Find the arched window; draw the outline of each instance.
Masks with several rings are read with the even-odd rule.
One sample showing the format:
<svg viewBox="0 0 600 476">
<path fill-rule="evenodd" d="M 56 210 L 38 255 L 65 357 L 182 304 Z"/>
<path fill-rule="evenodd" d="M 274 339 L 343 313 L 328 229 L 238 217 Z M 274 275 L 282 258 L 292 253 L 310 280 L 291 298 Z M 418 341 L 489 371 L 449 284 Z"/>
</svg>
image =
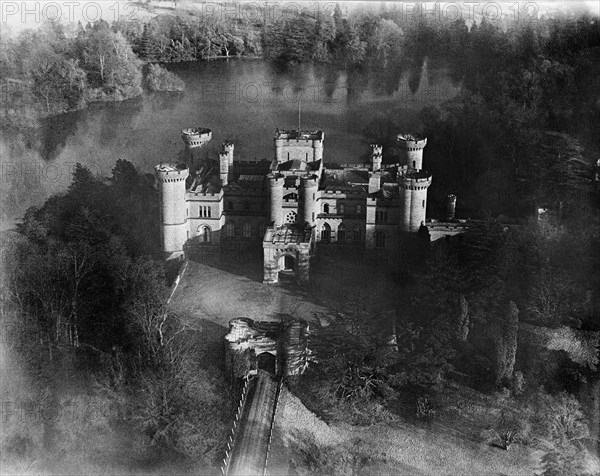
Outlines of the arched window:
<svg viewBox="0 0 600 476">
<path fill-rule="evenodd" d="M 357 226 L 354 227 L 353 232 L 353 240 L 356 241 L 360 241 L 362 237 L 362 234 L 361 227 L 357 225 Z"/>
<path fill-rule="evenodd" d="M 198 228 L 198 234 L 201 242 L 203 242 L 207 243 L 211 242 L 211 230 L 209 226 L 203 225 Z"/>
<path fill-rule="evenodd" d="M 251 224 L 248 222 L 247 222 L 243 224 L 243 237 L 247 238 L 251 236 Z"/>
<path fill-rule="evenodd" d="M 329 242 L 331 238 L 331 228 L 329 224 L 325 222 L 321 231 L 321 241 Z"/>
<path fill-rule="evenodd" d="M 329 204 L 325 203 L 323 206 L 323 213 L 328 214 L 329 214 L 330 210 Z"/>
<path fill-rule="evenodd" d="M 209 217 L 210 219 L 211 215 L 211 207 L 207 207 L 207 217 Z"/>
<path fill-rule="evenodd" d="M 228 222 L 226 225 L 226 236 L 231 238 L 235 236 L 235 224 L 232 222 Z"/>
<path fill-rule="evenodd" d="M 385 232 L 380 230 L 375 233 L 375 246 L 378 248 L 385 248 L 386 246 L 386 234 Z"/>
<path fill-rule="evenodd" d="M 337 239 L 337 241 L 342 242 L 344 242 L 346 239 L 346 233 L 345 226 L 343 223 L 338 226 Z"/>
<path fill-rule="evenodd" d="M 285 223 L 287 224 L 291 224 L 296 223 L 297 214 L 293 211 L 291 211 L 286 215 L 285 219 Z"/>
</svg>

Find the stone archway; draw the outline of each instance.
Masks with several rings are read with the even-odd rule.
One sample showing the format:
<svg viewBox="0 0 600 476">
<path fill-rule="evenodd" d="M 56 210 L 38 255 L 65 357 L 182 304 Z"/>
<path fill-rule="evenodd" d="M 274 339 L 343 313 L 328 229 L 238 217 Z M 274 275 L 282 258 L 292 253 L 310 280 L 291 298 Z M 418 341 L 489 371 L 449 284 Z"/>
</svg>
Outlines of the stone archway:
<svg viewBox="0 0 600 476">
<path fill-rule="evenodd" d="M 280 255 L 277 259 L 278 270 L 278 275 L 279 281 L 296 281 L 297 262 L 297 258 L 295 253 L 287 252 Z"/>
<path fill-rule="evenodd" d="M 273 374 L 274 376 L 276 373 L 276 357 L 273 353 L 267 352 L 263 352 L 257 355 L 257 366 L 258 370 L 262 370 Z"/>
</svg>

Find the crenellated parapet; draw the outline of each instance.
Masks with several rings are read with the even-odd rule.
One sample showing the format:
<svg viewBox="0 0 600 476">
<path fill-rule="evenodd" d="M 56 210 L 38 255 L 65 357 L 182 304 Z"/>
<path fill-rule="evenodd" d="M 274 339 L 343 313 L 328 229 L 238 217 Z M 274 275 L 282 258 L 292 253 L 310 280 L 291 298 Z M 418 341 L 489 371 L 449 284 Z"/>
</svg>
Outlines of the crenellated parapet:
<svg viewBox="0 0 600 476">
<path fill-rule="evenodd" d="M 426 190 L 431 184 L 432 180 L 432 176 L 429 172 L 422 170 L 417 171 L 410 171 L 405 174 L 399 176 L 398 182 L 400 189 L 405 190 Z"/>
<path fill-rule="evenodd" d="M 182 129 L 182 139 L 187 148 L 192 149 L 192 148 L 201 147 L 212 139 L 212 132 L 210 129 L 197 127 L 199 128 L 188 128 Z"/>
<path fill-rule="evenodd" d="M 155 175 L 158 181 L 162 183 L 169 183 L 181 181 L 185 181 L 189 175 L 189 168 L 183 164 L 167 163 L 163 163 L 155 166 Z"/>
</svg>

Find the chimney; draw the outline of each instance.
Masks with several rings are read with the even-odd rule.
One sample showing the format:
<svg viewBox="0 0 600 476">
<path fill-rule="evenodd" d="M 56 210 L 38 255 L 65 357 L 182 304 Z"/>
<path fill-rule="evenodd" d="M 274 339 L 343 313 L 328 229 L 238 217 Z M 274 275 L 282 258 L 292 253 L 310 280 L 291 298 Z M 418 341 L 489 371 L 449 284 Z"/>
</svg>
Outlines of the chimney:
<svg viewBox="0 0 600 476">
<path fill-rule="evenodd" d="M 447 197 L 447 220 L 454 220 L 455 218 L 456 199 L 457 199 L 456 195 L 450 193 Z"/>
<path fill-rule="evenodd" d="M 223 187 L 228 184 L 229 162 L 229 154 L 225 150 L 219 153 L 219 158 L 220 176 Z"/>
</svg>

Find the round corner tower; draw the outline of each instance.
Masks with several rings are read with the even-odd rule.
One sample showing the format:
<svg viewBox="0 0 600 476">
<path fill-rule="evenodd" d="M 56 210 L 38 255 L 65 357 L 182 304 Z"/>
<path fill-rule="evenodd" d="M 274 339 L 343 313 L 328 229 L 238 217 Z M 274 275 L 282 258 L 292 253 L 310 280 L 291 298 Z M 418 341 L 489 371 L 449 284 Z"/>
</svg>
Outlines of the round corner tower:
<svg viewBox="0 0 600 476">
<path fill-rule="evenodd" d="M 189 169 L 182 165 L 166 163 L 155 166 L 155 174 L 159 184 L 160 196 L 161 222 L 163 249 L 168 258 L 173 258 L 183 256 L 183 246 L 187 239 L 188 230 L 187 217 L 186 188 L 186 180 L 189 175 Z"/>
<path fill-rule="evenodd" d="M 268 175 L 269 188 L 270 194 L 270 220 L 273 224 L 273 226 L 278 227 L 283 225 L 283 193 L 285 178 L 282 174 L 273 173 Z"/>
<path fill-rule="evenodd" d="M 203 146 L 212 139 L 212 130 L 205 128 L 201 128 L 187 128 L 182 130 L 182 139 L 187 149 L 191 149 Z"/>
<path fill-rule="evenodd" d="M 318 175 L 311 175 L 301 178 L 301 185 L 300 189 L 303 214 L 302 217 L 302 224 L 307 224 L 311 227 L 315 225 L 315 220 L 317 213 L 317 208 L 316 195 L 318 188 Z"/>
<path fill-rule="evenodd" d="M 406 173 L 398 175 L 398 179 L 400 202 L 400 214 L 399 225 L 400 231 L 407 232 L 417 232 L 421 225 L 425 225 L 426 219 L 427 195 L 428 189 L 432 181 L 432 175 L 422 168 L 423 160 L 423 150 L 428 142 L 426 137 L 407 134 L 399 134 L 398 141 L 401 147 L 406 151 L 407 163 L 407 169 Z"/>
</svg>

